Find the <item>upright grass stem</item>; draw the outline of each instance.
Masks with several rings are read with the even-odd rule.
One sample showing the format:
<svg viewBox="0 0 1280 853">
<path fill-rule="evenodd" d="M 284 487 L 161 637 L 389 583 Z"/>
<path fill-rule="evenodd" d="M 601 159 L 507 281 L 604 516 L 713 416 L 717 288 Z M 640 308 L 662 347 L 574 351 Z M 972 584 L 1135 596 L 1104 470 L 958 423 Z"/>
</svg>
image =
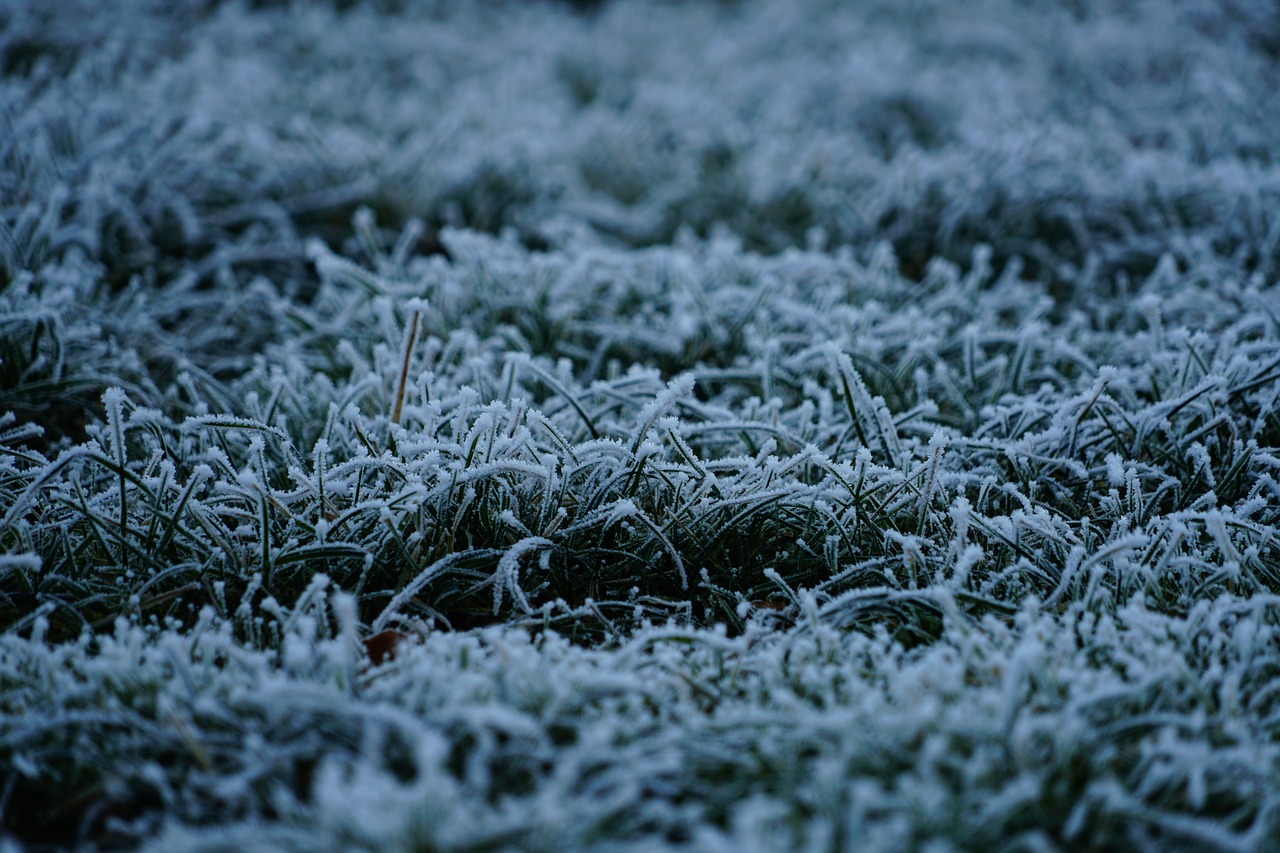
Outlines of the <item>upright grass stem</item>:
<svg viewBox="0 0 1280 853">
<path fill-rule="evenodd" d="M 411 310 L 409 325 L 405 338 L 402 353 L 401 365 L 390 417 L 392 423 L 398 425 L 401 421 L 412 355 L 419 333 L 421 318 L 421 310 L 416 307 Z"/>
</svg>

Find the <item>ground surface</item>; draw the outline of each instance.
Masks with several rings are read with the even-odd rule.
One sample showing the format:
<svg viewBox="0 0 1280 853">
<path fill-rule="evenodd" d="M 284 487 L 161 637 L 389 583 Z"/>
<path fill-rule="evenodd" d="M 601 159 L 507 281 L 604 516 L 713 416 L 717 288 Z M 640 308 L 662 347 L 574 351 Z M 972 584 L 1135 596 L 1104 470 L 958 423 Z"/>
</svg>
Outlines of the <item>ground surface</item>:
<svg viewBox="0 0 1280 853">
<path fill-rule="evenodd" d="M 1280 850 L 1280 16 L 1268 2 L 821 2 L 284 2 L 21 0 L 0 6 L 0 801 L 5 850 L 88 847 L 164 850 Z"/>
</svg>

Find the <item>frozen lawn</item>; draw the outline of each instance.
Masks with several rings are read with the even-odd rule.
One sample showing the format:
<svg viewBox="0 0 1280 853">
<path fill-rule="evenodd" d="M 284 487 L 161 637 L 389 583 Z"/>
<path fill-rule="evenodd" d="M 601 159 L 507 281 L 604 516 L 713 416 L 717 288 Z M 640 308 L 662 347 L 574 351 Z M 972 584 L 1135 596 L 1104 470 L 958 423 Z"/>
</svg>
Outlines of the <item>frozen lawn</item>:
<svg viewBox="0 0 1280 853">
<path fill-rule="evenodd" d="M 615 2 L 156 0 L 16 0 L 0 10 L 0 851 L 73 847 L 186 851 L 1252 850 L 1280 850 L 1280 12 L 1262 0 L 1094 0 Z"/>
</svg>

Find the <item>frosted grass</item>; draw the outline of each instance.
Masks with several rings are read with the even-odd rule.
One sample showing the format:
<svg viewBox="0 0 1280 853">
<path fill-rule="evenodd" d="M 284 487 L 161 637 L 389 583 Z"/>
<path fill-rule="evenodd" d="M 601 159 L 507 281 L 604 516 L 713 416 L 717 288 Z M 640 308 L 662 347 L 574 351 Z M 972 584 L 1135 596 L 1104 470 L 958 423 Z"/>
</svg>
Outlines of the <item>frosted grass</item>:
<svg viewBox="0 0 1280 853">
<path fill-rule="evenodd" d="M 1276 293 L 1275 63 L 1280 19 L 1262 3 L 969 3 L 961 21 L 946 4 L 608 2 L 578 13 L 556 3 L 122 3 L 0 9 L 0 552 L 0 845 L 169 850 L 741 850 L 1267 850 L 1280 838 L 1277 603 L 1280 587 L 1280 340 Z"/>
<path fill-rule="evenodd" d="M 1133 604 L 1099 617 L 1076 607 L 1061 617 L 1023 611 L 1010 620 L 957 621 L 938 643 L 909 651 L 879 630 L 867 636 L 833 629 L 811 610 L 797 632 L 753 628 L 735 639 L 714 632 L 652 627 L 599 651 L 507 628 L 468 634 L 436 632 L 374 669 L 350 633 L 325 636 L 326 608 L 342 613 L 342 598 L 314 597 L 278 655 L 244 648 L 211 613 L 185 633 L 119 626 L 98 636 L 92 656 L 83 642 L 56 646 L 9 637 L 0 648 L 7 710 L 23 707 L 29 720 L 4 734 L 22 795 L 42 777 L 73 778 L 86 767 L 111 768 L 94 807 L 95 819 L 116 839 L 156 835 L 150 849 L 491 849 L 619 849 L 748 847 L 907 849 L 1051 849 L 1060 844 L 1186 849 L 1262 849 L 1276 831 L 1275 598 L 1223 598 L 1175 619 Z M 155 806 L 144 818 L 130 817 L 140 801 Z"/>
</svg>

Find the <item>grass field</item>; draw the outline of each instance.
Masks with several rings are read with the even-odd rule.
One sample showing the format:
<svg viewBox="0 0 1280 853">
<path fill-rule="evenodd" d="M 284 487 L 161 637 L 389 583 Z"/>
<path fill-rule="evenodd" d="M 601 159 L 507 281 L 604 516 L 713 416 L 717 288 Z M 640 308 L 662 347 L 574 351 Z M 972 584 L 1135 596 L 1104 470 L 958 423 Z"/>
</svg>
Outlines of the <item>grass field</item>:
<svg viewBox="0 0 1280 853">
<path fill-rule="evenodd" d="M 1262 0 L 928 0 L 454 1 L 14 0 L 0 10 L 0 852 L 81 848 L 174 851 L 875 851 L 1280 850 L 1280 10 Z"/>
</svg>

